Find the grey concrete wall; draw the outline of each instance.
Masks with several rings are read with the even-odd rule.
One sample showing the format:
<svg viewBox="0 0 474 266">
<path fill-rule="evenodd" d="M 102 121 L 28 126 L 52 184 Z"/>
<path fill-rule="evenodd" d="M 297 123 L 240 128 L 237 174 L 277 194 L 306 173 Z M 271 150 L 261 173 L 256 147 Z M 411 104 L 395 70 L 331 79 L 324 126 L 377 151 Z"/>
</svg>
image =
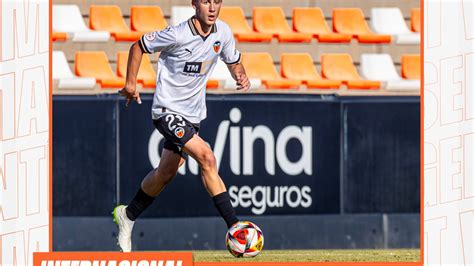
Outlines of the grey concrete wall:
<svg viewBox="0 0 474 266">
<path fill-rule="evenodd" d="M 420 243 L 419 234 L 420 227 L 418 214 L 360 214 L 356 215 L 325 215 L 240 217 L 244 220 L 249 220 L 257 224 L 264 233 L 266 249 L 372 249 L 395 248 L 419 248 Z M 133 233 L 133 250 L 145 251 L 164 250 L 202 250 L 225 249 L 225 240 L 226 226 L 220 217 L 207 217 L 205 218 L 189 218 L 139 219 L 136 223 Z M 53 217 L 53 251 L 110 251 L 117 250 L 115 238 L 117 229 L 111 217 Z"/>
</svg>

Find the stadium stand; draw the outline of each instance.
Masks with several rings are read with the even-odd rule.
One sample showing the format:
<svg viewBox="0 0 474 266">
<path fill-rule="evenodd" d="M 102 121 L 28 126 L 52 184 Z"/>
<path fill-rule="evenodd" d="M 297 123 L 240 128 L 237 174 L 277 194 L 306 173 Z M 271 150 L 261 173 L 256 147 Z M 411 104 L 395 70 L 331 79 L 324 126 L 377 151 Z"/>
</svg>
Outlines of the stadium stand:
<svg viewBox="0 0 474 266">
<path fill-rule="evenodd" d="M 320 0 L 316 1 L 300 0 L 285 1 L 277 0 L 252 0 L 251 2 L 239 0 L 225 0 L 222 6 L 241 6 L 247 17 L 250 17 L 254 6 L 279 6 L 284 10 L 285 14 L 291 14 L 293 7 L 320 7 L 327 18 L 331 17 L 332 8 L 340 8 L 357 6 L 366 14 L 370 14 L 370 9 L 374 7 L 399 7 L 406 18 L 410 17 L 411 8 L 419 6 L 419 0 L 407 0 L 403 1 L 397 0 L 386 0 L 382 1 L 378 0 L 351 1 L 347 0 Z M 113 3 L 122 9 L 124 16 L 130 16 L 130 7 L 134 5 L 157 5 L 161 7 L 165 16 L 170 19 L 173 6 L 186 6 L 190 7 L 190 0 L 163 0 L 159 1 L 147 0 L 137 0 L 133 1 L 123 0 L 115 0 Z M 105 5 L 112 3 L 110 0 L 90 0 L 86 1 L 74 0 L 55 0 L 53 4 L 69 4 L 73 3 L 78 5 L 82 14 L 88 14 L 90 5 L 95 4 Z"/>
<path fill-rule="evenodd" d="M 230 81 L 234 81 L 229 72 L 224 62 L 220 60 L 217 60 L 217 63 L 211 75 L 209 80 L 218 81 L 220 87 L 226 88 L 226 84 L 228 80 Z"/>
<path fill-rule="evenodd" d="M 237 41 L 242 42 L 270 42 L 272 39 L 272 34 L 259 33 L 252 30 L 248 24 L 246 20 L 245 15 L 241 7 L 234 6 L 232 7 L 222 7 L 222 8 L 218 17 L 229 25 Z"/>
<path fill-rule="evenodd" d="M 323 77 L 333 80 L 339 80 L 343 82 L 349 89 L 378 89 L 382 86 L 380 81 L 366 80 L 362 79 L 358 73 L 356 68 L 353 63 L 351 56 L 348 54 L 323 54 L 321 57 L 321 69 Z"/>
<path fill-rule="evenodd" d="M 349 22 L 359 24 L 354 28 L 364 28 L 363 32 L 344 34 L 337 30 L 337 10 L 353 9 L 341 2 L 322 1 L 315 6 L 303 0 L 292 2 L 271 3 L 261 0 L 257 0 L 251 5 L 242 5 L 238 0 L 229 0 L 221 10 L 220 19 L 228 23 L 232 29 L 237 41 L 237 47 L 241 52 L 249 54 L 266 53 L 272 58 L 271 67 L 278 76 L 253 76 L 251 82 L 254 88 L 261 84 L 268 89 L 271 80 L 290 79 L 300 80 L 300 93 L 318 93 L 318 90 L 307 90 L 303 88 L 335 88 L 334 79 L 326 79 L 324 73 L 317 70 L 321 64 L 322 54 L 349 54 L 353 61 L 353 66 L 364 78 L 384 81 L 381 90 L 352 91 L 351 94 L 377 95 L 392 91 L 394 81 L 388 82 L 381 78 L 366 75 L 362 61 L 362 54 L 389 54 L 392 60 L 391 76 L 394 67 L 396 72 L 403 74 L 401 61 L 402 55 L 419 53 L 419 33 L 412 32 L 407 25 L 419 23 L 413 2 L 404 4 L 394 0 L 383 2 L 368 0 L 358 4 L 358 15 Z M 145 32 L 162 29 L 168 25 L 172 25 L 189 19 L 195 12 L 186 0 L 166 1 L 158 6 L 147 0 L 141 0 L 132 3 L 122 0 L 115 1 L 113 6 L 107 5 L 111 2 L 104 0 L 93 1 L 97 5 L 73 0 L 74 6 L 65 0 L 56 0 L 53 9 L 53 40 L 53 49 L 63 51 L 71 70 L 75 62 L 75 53 L 85 51 L 103 51 L 106 55 L 108 68 L 114 73 L 119 73 L 118 53 L 129 49 L 131 42 L 138 38 Z M 216 67 L 207 85 L 208 89 L 226 89 L 235 88 L 235 82 L 231 77 L 225 65 L 220 62 Z M 257 23 L 258 18 L 255 14 L 259 8 L 275 11 L 269 18 L 275 16 L 277 20 L 275 29 L 270 30 L 283 33 L 263 33 L 258 29 L 263 23 Z M 97 34 L 97 28 L 104 26 L 101 30 L 109 40 L 101 44 L 99 39 L 89 38 L 79 40 L 74 32 L 81 32 Z M 303 53 L 307 53 L 303 62 L 299 64 L 293 64 L 292 69 L 300 69 L 301 64 L 305 66 L 302 70 L 292 71 L 288 66 L 289 61 L 283 62 L 285 57 Z M 302 33 L 309 35 L 306 41 L 297 43 L 284 40 L 284 35 L 292 37 Z M 156 72 L 158 54 L 149 55 L 150 66 Z M 380 42 L 378 33 L 391 35 L 393 42 Z M 336 93 L 346 93 L 344 79 L 340 78 L 335 82 L 343 82 Z M 394 94 L 418 92 L 418 89 L 407 90 L 398 89 Z M 109 11 L 100 10 L 105 14 L 97 23 L 98 8 L 104 8 Z M 64 24 L 74 29 L 63 31 L 58 24 Z M 68 18 L 68 23 L 61 23 L 56 18 L 59 12 L 63 21 Z M 56 12 L 59 7 L 69 7 L 69 11 Z M 321 79 L 315 84 L 310 80 L 317 77 Z M 350 42 L 353 37 L 360 42 Z M 94 92 L 101 92 L 96 85 Z M 361 43 L 375 44 L 377 45 L 361 45 Z M 405 85 L 407 79 L 401 78 Z M 150 81 L 147 86 L 153 87 Z M 366 20 L 364 13 L 369 15 Z M 313 38 L 318 42 L 311 42 Z M 59 88 L 55 82 L 55 89 Z"/>
<path fill-rule="evenodd" d="M 279 42 L 311 42 L 312 36 L 311 34 L 295 32 L 291 29 L 286 20 L 285 15 L 281 7 L 255 7 L 253 10 L 253 23 L 254 29 L 258 31 L 258 32 L 272 34 L 278 38 Z"/>
<path fill-rule="evenodd" d="M 299 80 L 306 84 L 308 88 L 327 89 L 337 89 L 341 86 L 342 82 L 340 81 L 330 80 L 324 79 L 320 76 L 315 67 L 313 63 L 312 57 L 307 53 L 301 53 L 295 54 L 291 53 L 283 53 L 281 56 L 281 74 L 283 77 L 295 80 Z"/>
<path fill-rule="evenodd" d="M 138 82 L 142 84 L 144 88 L 155 88 L 156 80 L 156 73 L 153 68 L 152 64 L 147 54 L 144 54 L 141 62 L 137 78 Z M 117 75 L 120 77 L 126 78 L 127 65 L 128 59 L 128 51 L 124 51 L 117 54 Z"/>
<path fill-rule="evenodd" d="M 119 7 L 112 5 L 90 5 L 90 28 L 94 30 L 108 31 L 114 37 L 116 41 L 134 41 L 139 39 L 143 33 L 138 32 L 130 30 L 126 24 L 121 11 Z"/>
<path fill-rule="evenodd" d="M 214 70 L 211 75 L 210 80 L 215 80 L 219 81 L 220 86 L 225 89 L 230 89 L 235 90 L 236 84 L 236 82 L 232 77 L 229 71 L 227 66 L 223 61 L 219 60 L 218 60 Z M 250 78 L 250 81 L 252 85 L 251 89 L 256 89 L 261 87 L 261 81 L 260 79 Z"/>
<path fill-rule="evenodd" d="M 160 7 L 156 6 L 132 6 L 131 9 L 130 22 L 132 31 L 145 32 L 149 32 L 154 31 L 161 30 L 167 27 L 168 25 L 165 19 L 162 11 Z"/>
<path fill-rule="evenodd" d="M 53 58 L 52 65 L 52 72 L 53 80 L 58 80 L 58 86 L 57 84 L 58 89 L 93 89 L 96 84 L 96 80 L 93 78 L 83 78 L 75 76 L 72 72 L 65 57 L 64 52 L 60 51 L 53 51 L 52 60 Z"/>
<path fill-rule="evenodd" d="M 408 27 L 399 8 L 371 8 L 371 26 L 374 31 L 379 34 L 389 34 L 394 36 L 396 44 L 420 44 L 420 34 L 412 32 Z"/>
<path fill-rule="evenodd" d="M 284 89 L 297 88 L 301 85 L 301 81 L 295 80 L 286 79 L 279 75 L 273 63 L 272 57 L 267 53 L 242 53 L 242 63 L 244 66 L 249 77 L 250 78 L 257 78 L 262 80 L 262 84 L 267 88 L 273 88 Z"/>
<path fill-rule="evenodd" d="M 389 91 L 415 91 L 420 89 L 420 80 L 412 80 L 402 79 L 399 74 L 398 74 L 391 57 L 389 54 L 362 54 L 361 59 L 361 73 L 362 77 L 371 80 L 379 80 L 385 82 L 385 89 Z"/>
<path fill-rule="evenodd" d="M 321 9 L 317 7 L 312 8 L 294 8 L 292 13 L 293 25 L 293 29 L 298 32 L 304 33 L 311 34 L 320 42 L 350 42 L 352 38 L 351 35 L 336 33 L 332 32 L 329 27 L 326 21 L 323 13 Z"/>
<path fill-rule="evenodd" d="M 185 21 L 194 15 L 195 11 L 190 5 L 186 5 L 188 6 L 172 6 L 171 11 L 171 24 L 173 25 L 177 25 L 182 22 Z"/>
<path fill-rule="evenodd" d="M 212 89 L 210 90 L 217 89 L 221 86 L 220 85 L 219 80 L 210 79 L 207 81 L 206 88 L 207 89 Z"/>
<path fill-rule="evenodd" d="M 421 32 L 421 19 L 420 8 L 412 8 L 411 13 L 411 27 L 412 31 L 417 32 Z"/>
<path fill-rule="evenodd" d="M 69 33 L 72 37 L 72 42 L 107 42 L 110 38 L 109 32 L 105 31 L 93 31 L 86 26 L 83 19 L 78 6 L 76 5 L 53 5 L 53 19 L 52 23 L 53 33 L 62 32 Z"/>
<path fill-rule="evenodd" d="M 334 8 L 333 11 L 333 30 L 340 33 L 344 34 L 348 34 L 352 35 L 357 38 L 358 42 L 363 43 L 391 43 L 391 35 L 383 35 L 372 32 L 367 23 L 364 14 L 360 8 Z"/>
<path fill-rule="evenodd" d="M 418 79 L 418 81 L 421 77 L 421 62 L 420 55 L 404 55 L 401 60 L 402 62 L 402 77 L 406 78 L 407 79 Z"/>
<path fill-rule="evenodd" d="M 76 53 L 75 58 L 75 71 L 77 76 L 84 77 L 91 77 L 95 78 L 102 88 L 118 88 L 123 87 L 125 83 L 125 79 L 116 75 L 113 71 L 110 65 L 106 54 L 102 51 L 82 51 Z"/>
</svg>

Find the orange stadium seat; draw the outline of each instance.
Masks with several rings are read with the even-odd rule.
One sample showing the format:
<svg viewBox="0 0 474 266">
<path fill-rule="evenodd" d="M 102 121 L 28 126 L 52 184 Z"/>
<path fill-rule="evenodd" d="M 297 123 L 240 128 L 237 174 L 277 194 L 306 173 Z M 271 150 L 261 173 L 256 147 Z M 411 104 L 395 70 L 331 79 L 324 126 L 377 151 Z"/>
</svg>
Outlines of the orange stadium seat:
<svg viewBox="0 0 474 266">
<path fill-rule="evenodd" d="M 268 53 L 242 53 L 242 64 L 244 65 L 247 75 L 251 78 L 256 78 L 261 79 L 264 86 L 268 88 L 278 88 L 282 89 L 297 88 L 301 85 L 301 81 L 296 80 L 292 80 L 281 77 L 278 73 L 273 63 L 272 56 Z"/>
<path fill-rule="evenodd" d="M 207 81 L 206 88 L 209 89 L 218 89 L 220 84 L 219 85 L 219 81 L 217 80 L 210 79 Z"/>
<path fill-rule="evenodd" d="M 380 81 L 365 80 L 360 77 L 350 55 L 348 54 L 323 54 L 321 57 L 321 65 L 322 73 L 323 77 L 327 78 L 331 80 L 339 80 L 346 84 L 349 89 L 379 89 L 381 85 Z"/>
<path fill-rule="evenodd" d="M 156 84 L 156 74 L 154 70 L 151 62 L 148 55 L 144 54 L 142 58 L 139 70 L 137 77 L 137 81 L 142 84 L 144 88 L 155 88 Z M 122 51 L 117 54 L 117 74 L 121 77 L 126 78 L 127 65 L 128 61 L 128 51 Z"/>
<path fill-rule="evenodd" d="M 222 7 L 219 14 L 219 18 L 228 24 L 232 30 L 236 39 L 240 42 L 270 42 L 273 38 L 272 34 L 259 33 L 252 30 L 248 24 L 246 20 L 245 15 L 241 7 L 233 6 L 231 7 Z"/>
<path fill-rule="evenodd" d="M 161 8 L 157 6 L 131 6 L 131 13 L 130 17 L 131 23 L 131 28 L 133 31 L 144 32 L 149 32 L 162 30 L 168 26 L 168 25 L 165 19 Z"/>
<path fill-rule="evenodd" d="M 323 13 L 321 9 L 317 7 L 313 8 L 298 8 L 293 8 L 293 28 L 298 32 L 311 34 L 317 38 L 319 42 L 350 42 L 352 38 L 351 35 L 336 33 L 332 32 L 329 27 L 326 21 Z"/>
<path fill-rule="evenodd" d="M 415 32 L 420 32 L 421 30 L 421 19 L 420 8 L 412 8 L 411 11 L 411 30 Z"/>
<path fill-rule="evenodd" d="M 285 15 L 281 7 L 253 7 L 253 23 L 254 29 L 258 31 L 258 32 L 272 34 L 277 37 L 280 42 L 310 42 L 312 38 L 312 34 L 303 33 L 295 32 L 291 29 L 286 20 Z"/>
<path fill-rule="evenodd" d="M 374 33 L 371 31 L 365 19 L 365 16 L 360 8 L 334 8 L 333 11 L 333 31 L 344 34 L 349 34 L 357 38 L 360 43 L 391 43 L 391 35 L 382 35 Z"/>
<path fill-rule="evenodd" d="M 403 55 L 401 59 L 402 67 L 402 77 L 408 79 L 420 79 L 421 77 L 421 60 L 420 55 L 412 54 L 408 55 Z"/>
<path fill-rule="evenodd" d="M 68 34 L 65 32 L 53 32 L 52 37 L 52 41 L 66 41 L 68 38 Z"/>
<path fill-rule="evenodd" d="M 342 83 L 341 81 L 323 79 L 318 73 L 316 68 L 313 63 L 313 60 L 310 54 L 306 53 L 283 53 L 281 56 L 281 72 L 283 77 L 295 80 L 299 80 L 306 84 L 308 88 L 327 89 L 338 89 Z"/>
<path fill-rule="evenodd" d="M 75 72 L 77 76 L 84 77 L 91 77 L 95 78 L 102 88 L 118 88 L 123 87 L 125 83 L 125 79 L 117 76 L 113 71 L 108 61 L 107 55 L 102 51 L 82 51 L 76 53 L 75 58 Z"/>
<path fill-rule="evenodd" d="M 116 41 L 135 41 L 139 39 L 142 34 L 141 32 L 131 31 L 126 24 L 121 11 L 118 6 L 110 5 L 90 5 L 90 28 L 94 30 L 108 31 L 114 37 Z"/>
</svg>

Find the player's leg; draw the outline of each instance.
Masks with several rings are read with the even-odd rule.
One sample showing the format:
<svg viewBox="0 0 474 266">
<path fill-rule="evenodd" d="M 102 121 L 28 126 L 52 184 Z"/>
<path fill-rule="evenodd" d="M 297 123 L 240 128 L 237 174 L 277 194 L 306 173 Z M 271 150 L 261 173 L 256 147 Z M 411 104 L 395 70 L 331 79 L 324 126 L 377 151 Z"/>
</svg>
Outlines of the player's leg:
<svg viewBox="0 0 474 266">
<path fill-rule="evenodd" d="M 140 187 L 132 201 L 128 206 L 126 210 L 128 218 L 133 221 L 137 219 L 140 214 L 147 208 L 165 187 L 175 177 L 179 167 L 184 163 L 184 159 L 180 154 L 170 149 L 164 148 L 162 152 L 160 163 L 157 168 L 150 171 L 143 180 Z"/>
<path fill-rule="evenodd" d="M 216 161 L 215 157 L 212 151 L 202 138 L 197 135 L 195 135 L 184 145 L 183 150 L 197 161 L 201 169 L 201 173 L 204 186 L 212 198 L 217 209 L 229 228 L 235 223 L 239 221 L 232 205 L 224 183 L 218 173 Z"/>
<path fill-rule="evenodd" d="M 134 223 L 134 222 L 138 217 L 147 207 L 151 205 L 155 198 L 174 177 L 176 174 L 178 169 L 184 162 L 184 158 L 179 154 L 169 149 L 163 149 L 159 166 L 155 169 L 151 170 L 143 180 L 140 187 L 135 196 L 128 206 L 120 205 L 114 209 L 114 219 L 118 226 L 119 232 L 117 237 L 118 243 L 123 252 L 131 252 L 131 235 Z"/>
<path fill-rule="evenodd" d="M 165 186 L 171 182 L 174 178 L 179 168 L 186 160 L 179 154 L 171 150 L 167 149 L 163 149 L 160 162 L 158 167 L 150 172 L 143 180 L 141 184 L 141 189 L 148 195 L 155 197 L 163 190 Z"/>
</svg>

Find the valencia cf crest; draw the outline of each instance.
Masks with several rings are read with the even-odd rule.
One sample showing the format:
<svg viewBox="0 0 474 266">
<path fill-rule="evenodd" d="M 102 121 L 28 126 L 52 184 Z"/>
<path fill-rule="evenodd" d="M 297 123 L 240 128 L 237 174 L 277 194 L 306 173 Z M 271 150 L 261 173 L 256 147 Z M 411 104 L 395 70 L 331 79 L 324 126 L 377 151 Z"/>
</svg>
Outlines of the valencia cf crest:
<svg viewBox="0 0 474 266">
<path fill-rule="evenodd" d="M 183 137 L 185 132 L 183 128 L 181 127 L 179 127 L 175 129 L 174 134 L 177 136 L 175 137 L 181 138 Z"/>
<path fill-rule="evenodd" d="M 213 46 L 214 51 L 217 53 L 219 53 L 221 45 L 221 42 L 220 41 L 216 41 Z"/>
<path fill-rule="evenodd" d="M 146 40 L 150 42 L 154 41 L 156 38 L 157 37 L 155 32 L 148 32 L 150 33 L 146 33 L 145 36 Z"/>
</svg>

